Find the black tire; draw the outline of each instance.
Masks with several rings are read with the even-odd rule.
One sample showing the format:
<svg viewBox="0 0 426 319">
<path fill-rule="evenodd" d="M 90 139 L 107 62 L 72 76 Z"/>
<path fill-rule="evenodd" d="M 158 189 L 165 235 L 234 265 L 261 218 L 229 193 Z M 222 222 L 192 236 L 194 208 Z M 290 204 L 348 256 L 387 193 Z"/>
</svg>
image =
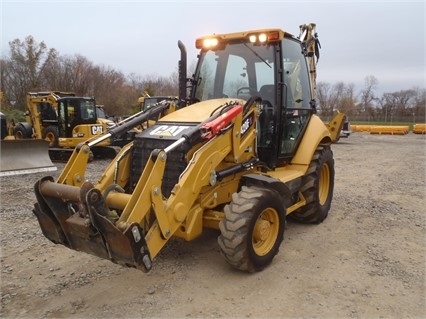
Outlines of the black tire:
<svg viewBox="0 0 426 319">
<path fill-rule="evenodd" d="M 307 172 L 303 179 L 303 183 L 300 190 L 307 201 L 306 205 L 298 209 L 289 215 L 290 218 L 305 223 L 313 223 L 320 224 L 328 215 L 330 208 L 333 195 L 335 170 L 334 169 L 334 161 L 332 151 L 328 145 L 320 145 L 316 150 Z"/>
<path fill-rule="evenodd" d="M 15 139 L 22 139 L 31 138 L 32 134 L 32 127 L 30 124 L 26 123 L 18 123 L 14 128 L 13 132 Z"/>
<path fill-rule="evenodd" d="M 249 187 L 243 186 L 239 193 L 234 193 L 230 204 L 226 205 L 224 209 L 225 216 L 219 225 L 221 234 L 218 238 L 221 253 L 229 264 L 240 270 L 250 272 L 260 271 L 271 263 L 278 251 L 283 238 L 285 225 L 285 210 L 278 193 L 272 190 L 254 187 Z"/>
<path fill-rule="evenodd" d="M 98 147 L 96 146 L 91 148 L 94 158 L 101 159 L 114 159 L 118 153 L 116 149 L 114 147 L 108 146 L 102 146 Z"/>
<path fill-rule="evenodd" d="M 0 120 L 1 133 L 0 135 L 2 141 L 7 135 L 8 133 L 7 121 L 6 116 L 2 113 L 0 111 Z"/>
<path fill-rule="evenodd" d="M 53 126 L 51 125 L 46 128 L 43 135 L 44 135 L 44 139 L 49 143 L 49 147 L 58 147 L 59 145 L 59 133 L 58 128 L 57 126 Z"/>
</svg>

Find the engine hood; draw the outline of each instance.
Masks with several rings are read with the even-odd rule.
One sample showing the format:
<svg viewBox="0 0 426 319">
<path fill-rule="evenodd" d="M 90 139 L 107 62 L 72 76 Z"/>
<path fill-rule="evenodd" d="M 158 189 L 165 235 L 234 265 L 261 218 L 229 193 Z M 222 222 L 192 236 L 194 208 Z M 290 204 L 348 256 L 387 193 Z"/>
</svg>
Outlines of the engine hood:
<svg viewBox="0 0 426 319">
<path fill-rule="evenodd" d="M 246 101 L 239 99 L 223 98 L 221 99 L 216 99 L 208 100 L 196 103 L 178 110 L 167 115 L 161 118 L 158 122 L 159 125 L 164 122 L 183 123 L 200 123 L 204 121 L 209 118 L 212 114 L 212 112 L 222 105 L 232 102 L 237 101 L 242 105 L 244 105 Z"/>
</svg>

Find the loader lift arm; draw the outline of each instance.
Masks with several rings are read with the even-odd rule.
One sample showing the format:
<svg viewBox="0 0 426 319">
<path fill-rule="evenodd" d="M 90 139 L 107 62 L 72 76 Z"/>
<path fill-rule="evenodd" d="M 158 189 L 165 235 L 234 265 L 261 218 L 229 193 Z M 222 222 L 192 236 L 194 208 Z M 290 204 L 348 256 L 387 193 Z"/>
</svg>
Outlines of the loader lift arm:
<svg viewBox="0 0 426 319">
<path fill-rule="evenodd" d="M 253 142 L 255 137 L 254 127 L 241 141 L 233 124 L 236 121 L 242 121 L 243 107 L 237 103 L 228 107 L 226 112 L 215 116 L 197 126 L 188 134 L 165 149 L 153 151 L 132 194 L 110 191 L 105 198 L 100 190 L 87 181 L 81 187 L 54 183 L 51 178 L 45 178 L 36 183 L 35 188 L 38 203 L 33 210 L 41 225 L 49 223 L 49 227 L 42 227 L 45 236 L 55 243 L 59 243 L 73 249 L 86 252 L 122 265 L 133 267 L 146 271 L 152 268 L 152 260 L 187 218 L 190 211 L 194 211 L 193 206 L 202 187 L 214 182 L 211 177 L 216 167 L 231 153 L 237 151 L 231 147 L 235 143 L 234 139 L 239 139 L 242 146 Z M 203 141 L 204 145 L 194 153 L 186 169 L 181 175 L 169 198 L 164 198 L 161 192 L 162 177 L 164 172 L 168 153 L 183 143 L 197 144 Z M 202 219 L 202 209 L 193 215 L 193 219 Z M 115 209 L 123 210 L 120 217 L 111 211 Z M 78 205 L 80 209 L 77 213 L 74 209 L 66 209 Z M 152 219 L 152 213 L 155 217 L 153 222 L 147 224 L 147 220 Z M 235 159 L 242 154 L 232 154 Z M 237 148 L 238 152 L 243 152 L 243 148 Z M 56 229 L 48 233 L 45 229 Z M 250 111 L 246 116 L 253 116 Z"/>
<path fill-rule="evenodd" d="M 79 144 L 74 150 L 71 156 L 56 182 L 70 185 L 79 186 L 84 182 L 84 178 L 90 153 L 90 148 L 97 145 L 103 141 L 115 136 L 119 136 L 133 128 L 151 119 L 155 119 L 165 112 L 173 112 L 175 109 L 175 104 L 163 101 L 154 105 L 148 110 L 139 112 L 118 124 L 120 125 L 112 129 L 107 133 L 99 137 L 94 137 L 88 140 L 84 143 Z M 119 154 L 123 154 L 128 147 L 125 146 Z"/>
</svg>

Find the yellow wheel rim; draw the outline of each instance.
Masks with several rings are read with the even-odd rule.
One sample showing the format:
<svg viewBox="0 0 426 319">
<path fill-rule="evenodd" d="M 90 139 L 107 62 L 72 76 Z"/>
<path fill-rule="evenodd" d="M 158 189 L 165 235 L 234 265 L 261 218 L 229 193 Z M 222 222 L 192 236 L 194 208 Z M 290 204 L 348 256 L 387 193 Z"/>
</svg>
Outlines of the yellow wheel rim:
<svg viewBox="0 0 426 319">
<path fill-rule="evenodd" d="M 46 134 L 45 139 L 49 144 L 49 146 L 53 146 L 52 145 L 55 139 L 55 137 L 53 133 L 50 132 Z"/>
<path fill-rule="evenodd" d="M 279 214 L 276 210 L 271 208 L 267 208 L 260 214 L 255 224 L 253 232 L 252 241 L 253 248 L 255 253 L 259 256 L 263 256 L 270 252 L 274 245 L 277 239 L 280 225 Z"/>
<path fill-rule="evenodd" d="M 329 194 L 330 184 L 330 170 L 328 165 L 324 164 L 322 167 L 319 178 L 319 191 L 318 189 L 319 195 L 319 201 L 320 205 L 324 205 L 326 202 Z"/>
</svg>

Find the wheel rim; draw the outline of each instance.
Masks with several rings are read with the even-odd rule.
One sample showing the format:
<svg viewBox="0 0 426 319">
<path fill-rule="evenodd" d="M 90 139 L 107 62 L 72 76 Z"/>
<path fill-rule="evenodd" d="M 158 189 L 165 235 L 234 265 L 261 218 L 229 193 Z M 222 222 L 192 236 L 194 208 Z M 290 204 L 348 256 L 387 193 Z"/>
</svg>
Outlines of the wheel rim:
<svg viewBox="0 0 426 319">
<path fill-rule="evenodd" d="M 48 132 L 45 137 L 45 139 L 48 143 L 49 141 L 49 146 L 52 146 L 54 142 L 55 138 L 54 134 L 52 132 Z"/>
<path fill-rule="evenodd" d="M 23 138 L 23 133 L 21 131 L 17 131 L 15 134 L 15 139 L 23 139 L 24 137 Z"/>
<path fill-rule="evenodd" d="M 263 256 L 270 252 L 274 245 L 277 239 L 279 231 L 279 214 L 275 209 L 269 208 L 263 211 L 259 216 L 256 221 L 253 232 L 252 241 L 253 248 L 255 253 L 260 256 Z"/>
<path fill-rule="evenodd" d="M 328 165 L 324 164 L 322 167 L 319 178 L 319 203 L 323 206 L 326 202 L 329 194 L 330 182 L 330 169 Z"/>
</svg>

